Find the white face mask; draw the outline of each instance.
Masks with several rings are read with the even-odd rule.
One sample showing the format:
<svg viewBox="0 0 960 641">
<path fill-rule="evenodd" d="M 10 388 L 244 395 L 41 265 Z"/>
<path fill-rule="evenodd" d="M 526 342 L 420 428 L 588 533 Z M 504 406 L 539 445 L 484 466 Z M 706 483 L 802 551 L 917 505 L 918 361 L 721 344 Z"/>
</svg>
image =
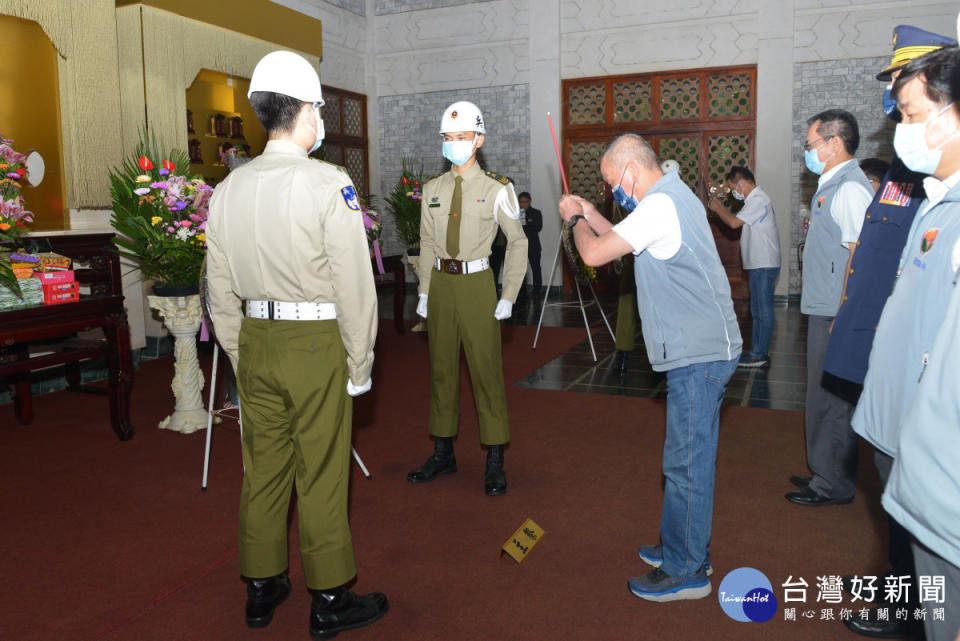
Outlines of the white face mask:
<svg viewBox="0 0 960 641">
<path fill-rule="evenodd" d="M 321 117 L 319 105 L 314 103 L 313 108 L 317 124 L 314 130 L 315 138 L 315 142 L 311 149 L 307 153 L 311 154 L 317 150 L 321 145 L 325 136 L 325 130 L 324 123 Z"/>
<path fill-rule="evenodd" d="M 473 140 L 465 140 L 445 141 L 442 148 L 443 156 L 453 164 L 459 166 L 468 162 L 473 155 L 476 140 L 476 136 Z"/>
<path fill-rule="evenodd" d="M 733 198 L 739 201 L 743 201 L 745 200 L 745 196 L 741 193 L 735 190 L 731 190 L 731 194 Z"/>
<path fill-rule="evenodd" d="M 939 165 L 943 154 L 942 147 L 959 134 L 960 130 L 956 131 L 933 149 L 928 148 L 926 141 L 927 126 L 952 107 L 953 103 L 945 106 L 922 123 L 897 123 L 894 138 L 894 149 L 907 168 L 918 173 L 927 174 L 933 174 Z"/>
</svg>

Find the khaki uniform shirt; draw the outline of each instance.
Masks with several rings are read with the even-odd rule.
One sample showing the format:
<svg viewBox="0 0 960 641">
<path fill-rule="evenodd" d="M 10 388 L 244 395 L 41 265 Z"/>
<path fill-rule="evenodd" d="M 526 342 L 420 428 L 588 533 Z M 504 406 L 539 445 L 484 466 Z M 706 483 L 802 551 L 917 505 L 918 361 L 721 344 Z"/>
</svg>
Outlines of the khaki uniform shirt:
<svg viewBox="0 0 960 641">
<path fill-rule="evenodd" d="M 459 251 L 458 256 L 449 256 L 446 250 L 446 240 L 450 206 L 457 174 L 453 169 L 425 183 L 423 187 L 421 206 L 421 250 L 419 266 L 419 294 L 429 294 L 430 275 L 435 266 L 435 257 L 468 261 L 490 256 L 491 246 L 499 225 L 507 239 L 506 255 L 504 264 L 502 298 L 515 303 L 526 272 L 527 260 L 527 240 L 519 219 L 519 207 L 512 183 L 488 176 L 476 162 L 463 173 Z"/>
<path fill-rule="evenodd" d="M 236 369 L 243 300 L 334 303 L 341 336 L 346 350 L 349 376 L 354 385 L 363 385 L 369 378 L 374 358 L 373 350 L 377 329 L 377 300 L 367 241 L 356 193 L 347 174 L 337 166 L 310 159 L 303 148 L 289 141 L 269 140 L 263 154 L 233 171 L 213 192 L 206 231 L 208 295 L 217 338 Z"/>
</svg>

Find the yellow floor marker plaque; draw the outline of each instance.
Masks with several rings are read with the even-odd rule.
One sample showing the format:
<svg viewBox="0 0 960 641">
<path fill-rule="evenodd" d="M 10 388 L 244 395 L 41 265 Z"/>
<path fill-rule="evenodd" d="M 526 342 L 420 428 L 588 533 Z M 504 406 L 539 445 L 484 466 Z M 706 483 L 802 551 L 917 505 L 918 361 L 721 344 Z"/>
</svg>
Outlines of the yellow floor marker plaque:
<svg viewBox="0 0 960 641">
<path fill-rule="evenodd" d="M 511 536 L 502 547 L 502 551 L 506 553 L 519 563 L 523 562 L 530 552 L 542 539 L 546 531 L 528 517 L 524 522 Z"/>
</svg>

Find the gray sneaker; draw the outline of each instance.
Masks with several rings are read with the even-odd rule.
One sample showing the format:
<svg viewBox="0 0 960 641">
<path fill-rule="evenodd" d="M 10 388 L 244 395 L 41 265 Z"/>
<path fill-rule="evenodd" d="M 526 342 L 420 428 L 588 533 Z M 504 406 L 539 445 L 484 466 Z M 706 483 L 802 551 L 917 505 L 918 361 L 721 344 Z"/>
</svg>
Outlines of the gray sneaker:
<svg viewBox="0 0 960 641">
<path fill-rule="evenodd" d="M 705 568 L 701 567 L 695 574 L 682 578 L 672 577 L 658 567 L 642 576 L 631 578 L 628 582 L 628 588 L 634 595 L 647 600 L 659 602 L 688 599 L 699 599 L 708 596 L 712 590 L 711 582 L 706 573 Z"/>
</svg>

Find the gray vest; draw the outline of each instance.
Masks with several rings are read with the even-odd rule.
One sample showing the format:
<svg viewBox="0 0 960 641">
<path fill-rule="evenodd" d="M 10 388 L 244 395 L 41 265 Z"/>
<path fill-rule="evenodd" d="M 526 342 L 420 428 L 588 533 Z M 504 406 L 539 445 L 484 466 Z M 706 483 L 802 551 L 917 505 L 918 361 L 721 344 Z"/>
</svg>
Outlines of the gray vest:
<svg viewBox="0 0 960 641">
<path fill-rule="evenodd" d="M 945 315 L 956 274 L 952 264 L 952 252 L 960 237 L 960 186 L 955 186 L 940 203 L 921 216 L 926 204 L 921 204 L 913 223 L 904 248 L 900 274 L 881 314 L 869 360 L 863 393 L 858 404 L 853 423 L 855 430 L 888 455 L 896 457 L 901 429 L 911 429 L 902 422 L 910 408 L 931 351 Z"/>
<path fill-rule="evenodd" d="M 841 185 L 849 181 L 858 181 L 872 192 L 872 186 L 854 159 L 841 169 L 817 190 L 811 202 L 810 211 L 810 222 L 803 253 L 801 313 L 833 317 L 839 308 L 846 266 L 849 259 L 849 250 L 841 243 L 841 230 L 831 214 L 834 198 Z"/>
<path fill-rule="evenodd" d="M 675 255 L 665 260 L 654 258 L 647 250 L 637 256 L 635 262 L 638 307 L 648 358 L 654 370 L 665 371 L 697 363 L 731 360 L 740 356 L 742 341 L 732 303 L 728 279 L 719 258 L 703 205 L 675 173 L 668 173 L 657 181 L 646 194 L 663 193 L 670 197 L 677 211 L 681 232 L 681 246 Z"/>
</svg>

